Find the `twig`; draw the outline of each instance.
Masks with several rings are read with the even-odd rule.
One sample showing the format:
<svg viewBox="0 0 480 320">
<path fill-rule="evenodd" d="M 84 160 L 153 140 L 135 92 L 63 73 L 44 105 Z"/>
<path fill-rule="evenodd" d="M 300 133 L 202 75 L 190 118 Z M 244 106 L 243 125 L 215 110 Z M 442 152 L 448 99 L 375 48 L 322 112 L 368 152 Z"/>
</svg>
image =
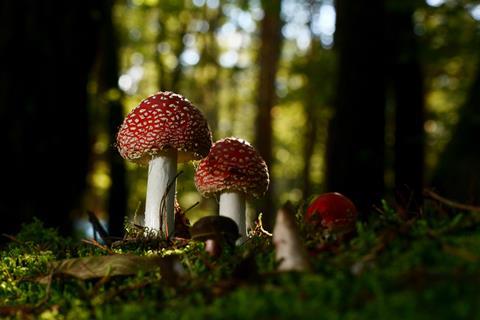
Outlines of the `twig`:
<svg viewBox="0 0 480 320">
<path fill-rule="evenodd" d="M 269 232 L 263 228 L 263 222 L 262 217 L 263 219 L 263 213 L 260 213 L 258 217 L 258 226 L 261 232 L 266 235 L 270 237 L 272 237 L 272 233 Z"/>
<path fill-rule="evenodd" d="M 368 253 L 355 262 L 351 268 L 351 272 L 356 275 L 361 274 L 364 270 L 366 264 L 371 262 L 377 259 L 387 247 L 391 243 L 399 236 L 406 233 L 413 226 L 417 219 L 413 218 L 406 222 L 397 229 L 391 229 L 387 230 L 380 235 L 379 235 L 377 243 L 372 247 Z"/>
<path fill-rule="evenodd" d="M 196 201 L 198 202 L 195 203 L 185 210 L 183 212 L 184 215 L 189 211 L 193 209 L 194 208 L 199 205 L 200 202 Z"/>
<path fill-rule="evenodd" d="M 138 224 L 133 224 L 134 227 L 140 231 L 143 231 L 147 228 Z"/>
<path fill-rule="evenodd" d="M 142 203 L 143 202 L 139 201 L 136 209 L 133 216 L 133 221 L 136 222 L 137 222 L 137 215 L 139 210 L 140 210 Z"/>
<path fill-rule="evenodd" d="M 116 254 L 107 246 L 105 246 L 99 243 L 95 240 L 85 239 L 80 240 L 84 243 L 92 245 L 101 249 L 108 252 L 110 254 Z"/>
<path fill-rule="evenodd" d="M 24 243 L 20 241 L 13 236 L 8 234 L 2 233 L 2 236 L 7 238 L 12 241 L 19 244 L 24 245 Z"/>
<path fill-rule="evenodd" d="M 94 230 L 94 232 L 98 233 L 102 239 L 107 245 L 111 245 L 111 240 L 108 234 L 108 233 L 103 227 L 95 214 L 91 211 L 87 211 L 88 217 L 89 217 L 89 221 L 92 225 Z"/>
<path fill-rule="evenodd" d="M 172 230 L 168 230 L 167 215 L 167 205 L 166 201 L 167 201 L 168 194 L 173 186 L 174 186 L 177 178 L 182 174 L 183 174 L 183 171 L 179 171 L 172 180 L 168 184 L 165 192 L 162 197 L 160 205 L 161 217 L 161 224 L 160 222 L 161 227 L 165 224 L 166 228 L 164 236 L 167 238 L 170 236 L 170 231 Z M 163 232 L 162 227 L 160 231 L 162 234 Z"/>
<path fill-rule="evenodd" d="M 435 200 L 449 207 L 461 210 L 469 211 L 474 212 L 480 212 L 480 207 L 461 203 L 445 198 L 439 195 L 433 191 L 426 188 L 423 192 L 424 196 L 431 199 Z"/>
<path fill-rule="evenodd" d="M 24 242 L 19 240 L 15 237 L 11 235 L 3 233 L 2 236 L 5 237 L 10 240 L 20 245 L 24 246 L 28 246 L 28 244 Z M 40 246 L 38 244 L 32 243 L 35 248 L 40 251 L 42 250 Z"/>
</svg>

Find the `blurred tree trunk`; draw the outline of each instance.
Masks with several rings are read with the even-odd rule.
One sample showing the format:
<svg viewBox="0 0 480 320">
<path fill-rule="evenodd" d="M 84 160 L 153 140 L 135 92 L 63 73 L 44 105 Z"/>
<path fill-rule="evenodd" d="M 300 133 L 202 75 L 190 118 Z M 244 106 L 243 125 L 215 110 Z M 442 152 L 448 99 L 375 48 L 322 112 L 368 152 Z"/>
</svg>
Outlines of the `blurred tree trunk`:
<svg viewBox="0 0 480 320">
<path fill-rule="evenodd" d="M 112 17 L 112 12 L 114 4 L 114 0 L 105 0 L 103 3 L 103 19 L 99 57 L 99 70 L 98 78 L 99 96 L 102 103 L 101 107 L 106 108 L 107 118 L 107 126 L 109 141 L 109 147 L 107 154 L 110 169 L 111 185 L 109 191 L 107 202 L 108 210 L 108 222 L 110 235 L 122 236 L 124 229 L 124 220 L 127 213 L 128 194 L 126 183 L 126 171 L 125 164 L 115 147 L 116 137 L 117 132 L 123 120 L 122 93 L 118 87 L 119 67 L 118 49 L 119 45 Z"/>
<path fill-rule="evenodd" d="M 178 36 L 179 41 L 176 48 L 174 50 L 174 54 L 176 57 L 178 62 L 177 63 L 171 74 L 170 86 L 168 89 L 169 91 L 178 92 L 182 78 L 183 72 L 183 65 L 180 60 L 181 55 L 185 49 L 185 44 L 183 40 L 187 32 L 188 27 L 188 23 L 184 22 L 180 22 L 181 26 L 181 30 Z"/>
<path fill-rule="evenodd" d="M 182 80 L 183 70 L 183 65 L 180 60 L 181 55 L 185 49 L 185 44 L 183 40 L 188 30 L 188 23 L 183 20 L 179 20 L 180 26 L 180 31 L 174 31 L 179 33 L 175 38 L 177 42 L 173 42 L 174 45 L 172 50 L 174 55 L 177 59 L 177 63 L 173 70 L 170 73 L 164 62 L 164 60 L 158 46 L 167 40 L 167 34 L 172 31 L 167 29 L 167 25 L 165 22 L 165 17 L 162 13 L 162 3 L 160 0 L 159 5 L 158 24 L 159 28 L 156 39 L 155 55 L 157 66 L 158 77 L 157 81 L 158 87 L 160 91 L 167 91 L 178 92 Z"/>
<path fill-rule="evenodd" d="M 336 46 L 338 53 L 338 70 L 339 80 L 336 92 L 335 113 L 329 127 L 327 154 L 327 163 L 326 182 L 328 190 L 341 192 L 351 198 L 363 213 L 369 212 L 372 204 L 382 197 L 384 190 L 384 154 L 385 92 L 384 59 L 384 2 L 380 0 L 369 1 L 368 5 L 361 1 L 337 0 L 337 23 L 335 36 Z"/>
<path fill-rule="evenodd" d="M 260 30 L 261 44 L 259 54 L 259 72 L 257 98 L 258 110 L 256 120 L 256 131 L 255 140 L 257 149 L 268 165 L 270 171 L 272 168 L 272 123 L 271 110 L 275 103 L 276 97 L 276 90 L 275 88 L 276 76 L 280 55 L 282 42 L 281 31 L 281 1 L 275 1 L 263 0 L 262 5 L 264 12 L 264 16 L 261 23 L 261 32 Z M 272 200 L 274 182 L 271 181 L 268 192 L 259 202 L 259 211 L 264 213 L 264 222 L 266 227 L 271 229 L 273 222 L 273 218 L 274 210 Z"/>
<path fill-rule="evenodd" d="M 389 3 L 388 11 L 387 27 L 390 55 L 388 69 L 391 73 L 390 77 L 394 95 L 395 107 L 395 162 L 394 166 L 395 176 L 395 186 L 397 201 L 403 208 L 408 209 L 410 205 L 417 206 L 422 203 L 422 195 L 424 171 L 424 91 L 422 71 L 418 57 L 418 48 L 416 36 L 414 33 L 413 14 L 416 7 L 414 1 L 407 1 L 400 4 Z"/>
<path fill-rule="evenodd" d="M 169 86 L 168 85 L 166 77 L 167 77 L 167 72 L 166 67 L 163 61 L 162 54 L 160 50 L 165 39 L 165 29 L 166 27 L 161 12 L 162 8 L 159 8 L 159 16 L 157 21 L 158 23 L 158 28 L 155 46 L 154 51 L 155 49 L 155 59 L 157 67 L 157 84 L 159 91 L 167 91 Z"/>
<path fill-rule="evenodd" d="M 319 53 L 319 43 L 315 41 L 312 41 L 307 58 L 306 72 L 309 80 L 306 86 L 304 101 L 306 117 L 306 126 L 303 141 L 303 162 L 304 164 L 302 177 L 303 179 L 303 198 L 306 200 L 311 194 L 311 179 L 310 174 L 311 170 L 312 158 L 317 141 L 318 121 L 317 111 L 318 103 L 316 100 L 318 88 L 317 89 L 318 81 L 315 81 L 319 75 L 315 74 L 318 70 L 315 58 Z M 312 40 L 314 36 L 312 33 Z"/>
<path fill-rule="evenodd" d="M 94 62 L 99 26 L 99 1 L 7 0 L 0 2 L 0 106 L 3 163 L 2 184 L 2 198 L 0 202 L 0 213 L 2 220 L 0 233 L 16 233 L 21 222 L 26 222 L 36 215 L 48 225 L 58 227 L 64 234 L 72 231 L 71 211 L 79 207 L 86 183 L 90 150 L 88 136 L 87 103 L 87 85 L 89 73 Z"/>
<path fill-rule="evenodd" d="M 221 85 L 221 79 L 219 74 L 221 68 L 218 62 L 219 51 L 220 52 L 216 37 L 220 26 L 221 28 L 221 19 L 223 15 L 223 7 L 221 3 L 216 9 L 211 9 L 206 4 L 203 8 L 203 16 L 209 25 L 209 32 L 206 32 L 203 36 L 203 46 L 201 52 L 200 63 L 203 74 L 206 79 L 203 90 L 199 91 L 201 106 L 206 118 L 209 119 L 209 125 L 215 140 L 215 134 L 217 131 L 219 116 L 219 111 L 218 104 L 219 98 L 218 96 Z M 214 70 L 214 72 L 205 72 L 208 70 Z"/>
<path fill-rule="evenodd" d="M 479 205 L 480 203 L 480 149 L 478 146 L 478 139 L 480 136 L 480 55 L 477 67 L 476 75 L 467 98 L 459 112 L 459 120 L 451 139 L 444 150 L 441 156 L 432 181 L 432 186 L 437 189 L 440 194 L 458 201 Z M 480 53 L 480 47 L 477 39 L 476 45 Z"/>
</svg>

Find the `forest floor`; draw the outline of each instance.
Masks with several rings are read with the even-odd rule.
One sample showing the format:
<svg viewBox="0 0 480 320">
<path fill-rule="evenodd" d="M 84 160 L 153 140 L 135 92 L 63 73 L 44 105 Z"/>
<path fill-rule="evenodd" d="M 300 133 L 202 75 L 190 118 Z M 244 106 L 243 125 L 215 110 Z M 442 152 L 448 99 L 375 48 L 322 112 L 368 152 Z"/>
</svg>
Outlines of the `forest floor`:
<svg viewBox="0 0 480 320">
<path fill-rule="evenodd" d="M 297 216 L 312 267 L 311 272 L 277 272 L 273 242 L 268 235 L 258 232 L 244 244 L 234 249 L 225 249 L 219 257 L 211 257 L 205 252 L 203 243 L 179 239 L 169 243 L 147 239 L 139 241 L 125 241 L 119 246 L 106 246 L 93 241 L 80 242 L 62 238 L 54 230 L 43 227 L 40 221 L 27 224 L 0 252 L 0 318 L 6 319 L 290 319 L 477 319 L 480 315 L 480 213 L 443 210 L 436 206 L 406 220 L 385 204 L 383 208 L 373 211 L 368 220 L 357 224 L 356 232 L 349 240 L 339 241 L 320 240 L 309 234 L 299 212 Z"/>
</svg>

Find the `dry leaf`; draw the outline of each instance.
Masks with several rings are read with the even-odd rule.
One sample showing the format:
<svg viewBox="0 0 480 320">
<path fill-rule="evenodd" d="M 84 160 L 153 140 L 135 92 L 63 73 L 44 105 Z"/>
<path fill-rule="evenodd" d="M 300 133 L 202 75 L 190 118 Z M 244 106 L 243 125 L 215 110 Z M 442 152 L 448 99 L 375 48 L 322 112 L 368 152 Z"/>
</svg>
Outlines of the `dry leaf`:
<svg viewBox="0 0 480 320">
<path fill-rule="evenodd" d="M 159 269 L 163 277 L 172 278 L 179 276 L 180 271 L 178 261 L 171 256 L 163 258 L 158 256 L 152 256 L 148 257 L 144 256 L 126 255 L 110 255 L 108 256 L 100 256 L 76 258 L 58 261 L 51 263 L 51 274 L 55 276 L 61 275 L 77 278 L 83 280 L 113 276 L 121 276 L 134 275 L 141 271 L 145 272 L 154 271 Z M 47 283 L 48 276 L 39 279 L 39 283 Z"/>
</svg>

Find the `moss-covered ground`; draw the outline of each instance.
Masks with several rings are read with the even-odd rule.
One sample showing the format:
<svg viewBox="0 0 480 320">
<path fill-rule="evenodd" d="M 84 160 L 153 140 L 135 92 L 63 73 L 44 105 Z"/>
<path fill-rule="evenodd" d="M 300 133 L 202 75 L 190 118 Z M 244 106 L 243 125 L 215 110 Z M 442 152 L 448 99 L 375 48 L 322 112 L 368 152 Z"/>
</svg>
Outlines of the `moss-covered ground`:
<svg viewBox="0 0 480 320">
<path fill-rule="evenodd" d="M 386 207 L 373 213 L 368 220 L 357 224 L 357 231 L 349 240 L 324 242 L 312 235 L 307 226 L 300 225 L 314 270 L 307 273 L 279 273 L 275 271 L 274 248 L 269 237 L 258 233 L 245 244 L 234 250 L 228 249 L 215 259 L 204 252 L 202 243 L 178 241 L 163 249 L 134 245 L 111 249 L 61 238 L 54 230 L 44 228 L 39 220 L 29 224 L 0 251 L 0 319 L 247 319 L 479 319 L 480 312 L 480 216 L 474 212 L 450 213 L 431 210 L 407 219 L 401 219 L 395 211 Z M 54 261 L 83 257 L 109 256 L 128 253 L 127 257 L 153 257 L 159 255 L 174 256 L 183 268 L 180 274 L 172 269 L 170 274 L 149 260 L 137 269 L 127 264 L 122 275 L 100 269 L 86 260 L 70 260 L 81 261 L 80 267 L 66 266 L 61 273 Z M 102 276 L 75 275 L 78 270 L 100 272 Z"/>
</svg>

